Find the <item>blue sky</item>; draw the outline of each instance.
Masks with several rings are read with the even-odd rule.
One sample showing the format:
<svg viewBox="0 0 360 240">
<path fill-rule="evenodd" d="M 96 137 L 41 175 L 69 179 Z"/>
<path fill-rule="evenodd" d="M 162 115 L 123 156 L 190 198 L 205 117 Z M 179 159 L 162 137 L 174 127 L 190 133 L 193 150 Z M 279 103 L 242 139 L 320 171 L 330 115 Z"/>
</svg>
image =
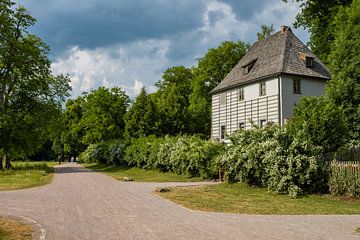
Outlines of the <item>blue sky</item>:
<svg viewBox="0 0 360 240">
<path fill-rule="evenodd" d="M 203 56 L 209 48 L 217 47 L 222 41 L 228 40 L 233 41 L 240 40 L 252 43 L 256 40 L 256 34 L 259 30 L 261 24 L 273 24 L 276 31 L 283 25 L 291 26 L 299 9 L 297 3 L 284 3 L 280 0 L 139 0 L 21 0 L 17 2 L 26 7 L 37 20 L 36 25 L 30 30 L 43 39 L 51 48 L 52 71 L 56 74 L 68 74 L 72 81 L 72 96 L 78 96 L 81 92 L 91 90 L 102 85 L 107 87 L 118 86 L 127 91 L 129 96 L 134 97 L 144 85 L 149 91 L 154 91 L 154 83 L 161 79 L 162 72 L 169 67 L 179 65 L 191 66 L 196 64 L 196 58 Z M 295 33 L 303 42 L 307 42 L 309 37 L 307 31 L 293 29 Z"/>
</svg>

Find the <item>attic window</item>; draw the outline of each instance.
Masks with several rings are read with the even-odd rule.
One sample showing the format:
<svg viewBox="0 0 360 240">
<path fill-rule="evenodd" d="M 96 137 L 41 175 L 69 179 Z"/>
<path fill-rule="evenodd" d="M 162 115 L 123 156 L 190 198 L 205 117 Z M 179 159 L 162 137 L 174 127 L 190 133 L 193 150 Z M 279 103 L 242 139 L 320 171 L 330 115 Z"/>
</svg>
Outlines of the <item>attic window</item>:
<svg viewBox="0 0 360 240">
<path fill-rule="evenodd" d="M 307 56 L 305 57 L 306 67 L 310 68 L 313 68 L 314 66 L 314 58 L 312 57 Z"/>
<path fill-rule="evenodd" d="M 243 74 L 245 75 L 249 73 L 253 67 L 255 63 L 257 60 L 258 59 L 255 59 L 251 61 L 247 64 L 243 66 L 242 65 L 243 70 Z"/>
</svg>

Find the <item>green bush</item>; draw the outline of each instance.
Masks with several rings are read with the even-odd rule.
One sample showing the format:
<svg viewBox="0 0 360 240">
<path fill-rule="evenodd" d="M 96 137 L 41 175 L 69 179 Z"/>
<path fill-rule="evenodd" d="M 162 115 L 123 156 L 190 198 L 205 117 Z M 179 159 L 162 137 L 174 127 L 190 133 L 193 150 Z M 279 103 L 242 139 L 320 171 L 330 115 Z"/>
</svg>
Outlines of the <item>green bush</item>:
<svg viewBox="0 0 360 240">
<path fill-rule="evenodd" d="M 147 169 L 155 168 L 165 172 L 172 172 L 192 176 L 201 176 L 205 178 L 213 177 L 217 172 L 217 170 L 213 163 L 214 158 L 223 148 L 222 144 L 204 140 L 197 136 L 185 136 L 157 138 L 153 136 L 148 137 L 144 137 L 132 140 L 131 144 L 125 151 L 125 161 L 131 166 L 135 166 Z"/>
<path fill-rule="evenodd" d="M 232 144 L 227 147 L 224 154 L 217 157 L 216 161 L 218 165 L 224 169 L 227 180 L 231 182 L 245 182 L 249 185 L 267 187 L 272 191 L 279 193 L 286 193 L 295 198 L 299 193 L 306 192 L 314 192 L 326 190 L 327 171 L 323 160 L 319 156 L 320 149 L 304 138 L 301 132 L 294 137 L 288 133 L 287 128 L 281 128 L 276 125 L 269 125 L 263 128 L 255 126 L 249 130 L 241 130 L 234 133 L 231 137 Z"/>
<path fill-rule="evenodd" d="M 331 171 L 329 181 L 329 188 L 330 192 L 332 195 L 343 196 L 356 197 L 360 197 L 360 171 L 353 171 L 348 167 L 339 165 L 341 163 L 333 162 L 330 167 Z"/>
<path fill-rule="evenodd" d="M 120 140 L 111 140 L 113 141 L 102 142 L 97 144 L 93 144 L 89 145 L 87 149 L 83 152 L 80 154 L 79 159 L 80 162 L 91 163 L 95 162 L 99 162 L 109 164 L 115 164 L 122 165 L 125 163 L 123 157 L 124 159 L 124 154 L 125 144 Z"/>
</svg>

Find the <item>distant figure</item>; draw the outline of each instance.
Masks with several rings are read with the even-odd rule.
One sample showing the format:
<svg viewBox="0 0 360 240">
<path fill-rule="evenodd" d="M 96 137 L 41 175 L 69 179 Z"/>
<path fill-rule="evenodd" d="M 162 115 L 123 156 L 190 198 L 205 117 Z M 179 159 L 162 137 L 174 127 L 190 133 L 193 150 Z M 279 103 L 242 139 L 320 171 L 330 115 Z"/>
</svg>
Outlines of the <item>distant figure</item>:
<svg viewBox="0 0 360 240">
<path fill-rule="evenodd" d="M 75 162 L 74 161 L 74 157 L 72 155 L 71 159 L 71 163 Z"/>
<path fill-rule="evenodd" d="M 58 162 L 60 166 L 61 164 L 61 160 L 62 156 L 60 154 L 58 157 Z"/>
</svg>

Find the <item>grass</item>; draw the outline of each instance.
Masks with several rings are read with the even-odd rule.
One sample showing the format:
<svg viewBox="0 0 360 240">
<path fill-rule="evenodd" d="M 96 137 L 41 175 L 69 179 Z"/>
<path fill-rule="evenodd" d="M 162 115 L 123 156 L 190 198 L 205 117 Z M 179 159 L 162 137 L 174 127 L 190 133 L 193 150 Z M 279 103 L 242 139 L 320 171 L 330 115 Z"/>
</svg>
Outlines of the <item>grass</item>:
<svg viewBox="0 0 360 240">
<path fill-rule="evenodd" d="M 142 182 L 186 182 L 203 181 L 203 179 L 199 177 L 190 177 L 182 175 L 178 175 L 174 173 L 165 173 L 155 170 L 146 170 L 138 168 L 133 167 L 115 166 L 109 166 L 104 164 L 100 164 L 96 163 L 97 164 L 89 164 L 83 165 L 86 167 L 97 172 L 104 173 L 119 180 L 123 180 L 125 176 L 135 181 Z"/>
<path fill-rule="evenodd" d="M 25 224 L 20 221 L 11 218 L 7 218 L 0 216 L 0 240 L 29 240 L 33 239 L 34 232 L 33 228 L 29 225 Z"/>
<path fill-rule="evenodd" d="M 360 200 L 350 199 L 343 199 L 327 195 L 307 195 L 294 199 L 286 195 L 281 195 L 267 192 L 266 188 L 253 188 L 241 183 L 231 184 L 223 183 L 218 185 L 206 186 L 169 188 L 169 192 L 156 193 L 165 198 L 190 209 L 208 211 L 222 212 L 243 214 L 292 215 L 304 215 L 311 214 L 318 215 L 341 214 L 360 214 Z"/>
<path fill-rule="evenodd" d="M 52 166 L 56 165 L 56 162 L 12 162 L 12 169 L 0 171 L 0 190 L 9 190 L 26 188 L 44 185 L 50 183 L 52 179 L 54 170 Z"/>
</svg>

